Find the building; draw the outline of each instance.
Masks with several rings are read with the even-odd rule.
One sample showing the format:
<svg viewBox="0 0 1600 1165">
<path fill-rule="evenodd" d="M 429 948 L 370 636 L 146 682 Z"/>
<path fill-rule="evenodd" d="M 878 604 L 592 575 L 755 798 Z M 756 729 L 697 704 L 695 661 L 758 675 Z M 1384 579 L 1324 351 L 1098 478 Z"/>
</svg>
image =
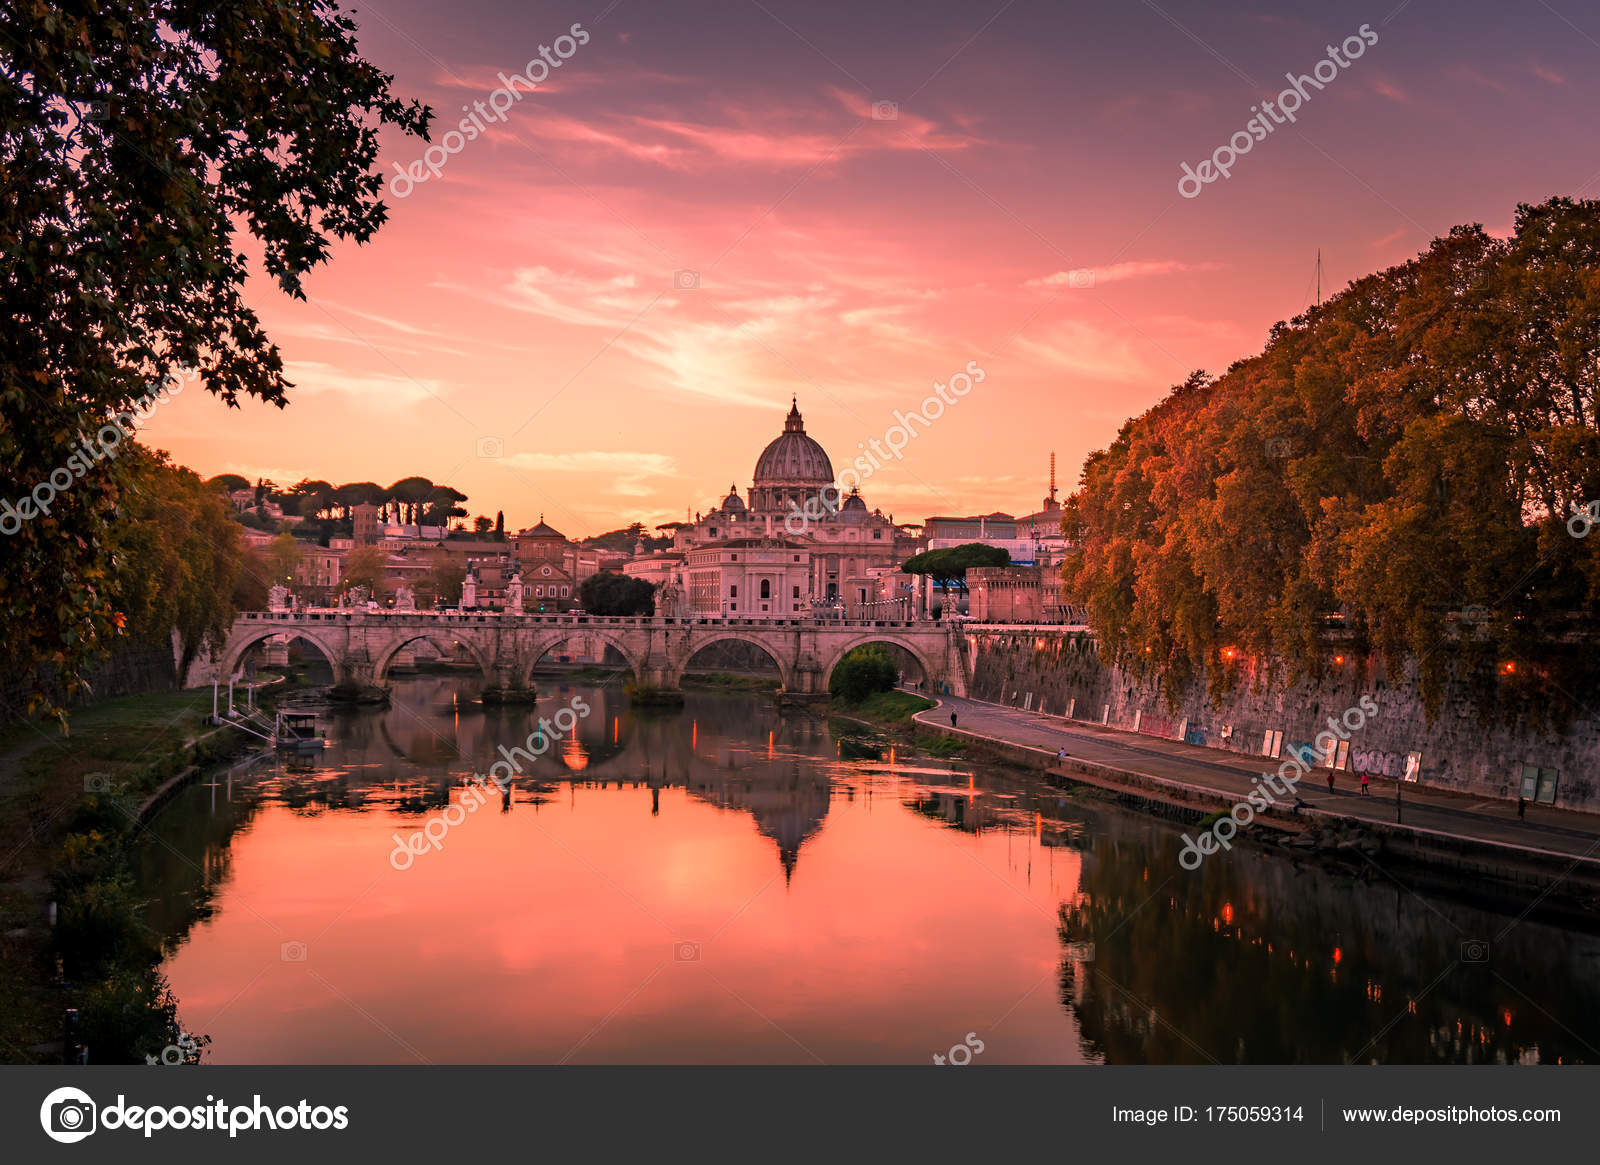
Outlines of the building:
<svg viewBox="0 0 1600 1165">
<path fill-rule="evenodd" d="M 810 552 L 802 543 L 777 538 L 755 537 L 720 541 L 686 551 L 684 565 L 688 614 L 693 617 L 794 618 L 809 612 L 810 597 L 807 591 L 812 577 Z"/>
<path fill-rule="evenodd" d="M 967 581 L 970 617 L 977 622 L 1042 624 L 1079 623 L 1084 621 L 1082 612 L 1063 601 L 1060 578 L 1055 567 L 1021 566 L 972 568 L 967 571 Z"/>
<path fill-rule="evenodd" d="M 383 526 L 380 507 L 370 503 L 359 503 L 351 508 L 353 541 L 357 545 L 376 545 L 383 537 Z"/>
<path fill-rule="evenodd" d="M 946 548 L 975 542 L 1006 549 L 1014 565 L 1059 566 L 1070 547 L 1061 531 L 1062 506 L 1057 497 L 1054 457 L 1052 453 L 1049 491 L 1038 511 L 1019 517 L 1001 512 L 964 517 L 938 516 L 925 519 L 923 530 L 928 549 Z"/>
<path fill-rule="evenodd" d="M 637 555 L 622 568 L 628 573 L 673 585 L 686 613 L 762 618 L 794 618 L 797 614 L 845 617 L 906 617 L 911 607 L 911 587 L 898 566 L 919 549 L 916 536 L 867 504 L 857 488 L 841 496 L 830 457 L 806 431 L 795 400 L 780 432 L 758 455 L 746 501 L 735 486 L 707 512 L 660 527 L 673 535 L 671 551 L 651 556 Z M 666 565 L 665 554 L 681 556 L 681 567 Z"/>
<path fill-rule="evenodd" d="M 1050 460 L 1050 480 L 1049 491 L 1039 511 L 1015 519 L 1015 538 L 1031 544 L 1027 560 L 1043 567 L 1059 566 L 1072 548 L 1061 528 L 1063 509 L 1057 496 L 1055 456 L 1052 452 Z M 1013 561 L 1023 561 L 1014 554 Z"/>
</svg>

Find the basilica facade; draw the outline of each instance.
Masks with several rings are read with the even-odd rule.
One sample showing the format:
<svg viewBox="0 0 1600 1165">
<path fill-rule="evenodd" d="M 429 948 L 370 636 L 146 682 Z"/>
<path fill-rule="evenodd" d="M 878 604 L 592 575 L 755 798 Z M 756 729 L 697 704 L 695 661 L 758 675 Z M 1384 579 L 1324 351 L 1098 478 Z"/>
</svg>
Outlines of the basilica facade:
<svg viewBox="0 0 1600 1165">
<path fill-rule="evenodd" d="M 877 509 L 870 509 L 857 489 L 841 497 L 829 454 L 806 431 L 796 400 L 785 419 L 783 429 L 758 455 L 747 496 L 741 498 L 736 485 L 709 511 L 696 514 L 693 520 L 662 525 L 674 537 L 670 550 L 634 559 L 624 570 L 658 584 L 658 613 L 689 617 L 788 618 L 817 615 L 844 617 L 903 617 L 910 605 L 909 581 L 898 566 L 917 551 L 919 540 Z"/>
</svg>

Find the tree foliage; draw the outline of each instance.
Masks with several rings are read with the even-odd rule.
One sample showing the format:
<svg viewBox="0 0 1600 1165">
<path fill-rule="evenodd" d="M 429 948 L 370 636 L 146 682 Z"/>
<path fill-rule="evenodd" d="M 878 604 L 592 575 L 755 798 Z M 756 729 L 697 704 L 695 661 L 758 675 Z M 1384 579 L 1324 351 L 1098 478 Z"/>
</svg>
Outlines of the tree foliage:
<svg viewBox="0 0 1600 1165">
<path fill-rule="evenodd" d="M 304 547 L 286 530 L 265 545 L 262 556 L 267 568 L 267 581 L 269 590 L 272 585 L 293 586 L 297 572 L 304 558 Z"/>
<path fill-rule="evenodd" d="M 591 614 L 620 616 L 653 615 L 655 606 L 655 588 L 647 581 L 611 571 L 602 571 L 583 580 L 578 589 L 579 600 L 584 610 Z"/>
<path fill-rule="evenodd" d="M 235 612 L 233 598 L 244 561 L 245 546 L 240 526 L 233 520 L 231 505 L 191 471 L 169 465 L 165 453 L 153 453 L 134 445 L 120 454 L 126 462 L 121 521 L 110 531 L 113 567 L 111 600 L 129 635 L 165 641 L 174 628 L 179 632 L 180 676 L 204 646 L 220 646 L 230 629 Z"/>
<path fill-rule="evenodd" d="M 1322 675 L 1333 651 L 1380 655 L 1393 673 L 1415 665 L 1430 707 L 1436 709 L 1451 670 L 1474 678 L 1483 697 L 1506 692 L 1526 708 L 1533 688 L 1551 697 L 1593 683 L 1592 650 L 1575 645 L 1573 632 L 1591 632 L 1600 596 L 1600 562 L 1594 541 L 1572 537 L 1566 523 L 1600 491 L 1600 203 L 1559 199 L 1518 209 L 1514 237 L 1496 240 L 1477 226 L 1458 227 L 1411 262 L 1371 275 L 1288 324 L 1276 325 L 1262 354 L 1237 363 L 1217 380 L 1196 373 L 1086 461 L 1081 484 L 1064 508 L 1063 529 L 1080 547 L 1062 570 L 1069 593 L 1088 606 L 1108 658 L 1157 666 L 1170 690 L 1203 672 L 1216 691 L 1230 682 L 1229 660 L 1250 655 L 1287 664 L 1286 678 Z M 1514 684 L 1496 681 L 1495 660 L 1526 661 Z"/>
<path fill-rule="evenodd" d="M 899 675 L 898 666 L 885 648 L 876 644 L 867 644 L 849 651 L 835 667 L 829 679 L 829 695 L 848 703 L 858 703 L 874 693 L 893 690 Z"/>
<path fill-rule="evenodd" d="M 283 406 L 288 388 L 282 361 L 243 294 L 251 253 L 284 292 L 301 298 L 304 274 L 326 259 L 333 239 L 367 240 L 386 218 L 376 163 L 381 125 L 425 136 L 429 112 L 390 95 L 391 78 L 357 55 L 354 22 L 328 0 L 240 0 L 227 4 L 18 0 L 0 7 L 0 294 L 7 322 L 0 332 L 0 497 L 18 499 L 65 465 L 83 440 L 183 367 L 198 368 L 198 383 L 233 406 L 246 396 Z M 111 600 L 112 528 L 128 507 L 129 461 L 115 456 L 96 463 L 43 514 L 8 537 L 0 583 L 0 613 L 9 632 L 5 650 L 21 662 L 53 662 L 73 689 L 84 665 L 117 632 Z"/>
<path fill-rule="evenodd" d="M 628 526 L 584 539 L 581 546 L 619 554 L 632 554 L 642 540 L 647 552 L 669 549 L 673 543 L 670 537 L 648 536 L 642 523 L 634 522 Z"/>
<path fill-rule="evenodd" d="M 1005 548 L 977 542 L 930 550 L 909 558 L 901 567 L 903 572 L 928 576 L 945 588 L 955 584 L 965 585 L 966 570 L 975 567 L 1003 567 L 1010 564 L 1009 552 Z"/>
<path fill-rule="evenodd" d="M 435 550 L 428 557 L 429 568 L 417 597 L 419 605 L 435 605 L 452 608 L 459 605 L 464 585 L 464 572 L 460 563 L 453 559 L 444 550 Z"/>
<path fill-rule="evenodd" d="M 389 554 L 379 546 L 362 546 L 350 550 L 344 560 L 341 582 L 341 590 L 347 592 L 354 587 L 364 587 L 373 600 L 381 599 L 385 592 L 385 579 Z"/>
</svg>

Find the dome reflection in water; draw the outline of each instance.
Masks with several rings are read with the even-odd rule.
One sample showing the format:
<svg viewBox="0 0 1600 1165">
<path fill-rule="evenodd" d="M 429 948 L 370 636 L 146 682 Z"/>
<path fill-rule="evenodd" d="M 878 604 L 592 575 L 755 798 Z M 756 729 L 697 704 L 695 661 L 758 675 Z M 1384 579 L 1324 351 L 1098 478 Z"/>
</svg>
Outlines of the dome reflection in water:
<svg viewBox="0 0 1600 1165">
<path fill-rule="evenodd" d="M 1532 919 L 1512 918 L 1242 847 L 1192 873 L 1178 867 L 1178 831 L 1011 770 L 927 758 L 841 722 L 779 714 L 768 695 L 692 691 L 680 712 L 633 712 L 616 684 L 569 688 L 546 679 L 536 709 L 481 709 L 462 676 L 398 678 L 391 708 L 320 711 L 330 748 L 314 757 L 272 759 L 187 790 L 156 818 L 141 870 L 152 923 L 170 937 L 166 967 L 186 1030 L 211 1035 L 208 1063 L 928 1063 L 974 1032 L 985 1048 L 972 1063 L 1593 1062 L 1600 1040 L 1595 938 Z M 593 709 L 571 735 L 523 765 L 509 795 L 466 808 L 467 786 L 577 694 Z M 403 871 L 389 862 L 392 850 L 443 812 L 452 824 Z M 1464 962 L 1464 944 L 1483 941 L 1487 962 Z"/>
</svg>

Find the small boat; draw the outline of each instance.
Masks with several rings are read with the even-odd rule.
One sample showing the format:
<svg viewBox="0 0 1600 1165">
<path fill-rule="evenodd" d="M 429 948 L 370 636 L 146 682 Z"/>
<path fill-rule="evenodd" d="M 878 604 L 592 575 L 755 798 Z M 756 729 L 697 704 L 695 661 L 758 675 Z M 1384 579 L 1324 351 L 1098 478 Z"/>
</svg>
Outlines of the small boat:
<svg viewBox="0 0 1600 1165">
<path fill-rule="evenodd" d="M 278 711 L 274 733 L 274 745 L 281 750 L 319 750 L 325 748 L 325 739 L 317 732 L 315 715 L 310 713 Z"/>
</svg>

